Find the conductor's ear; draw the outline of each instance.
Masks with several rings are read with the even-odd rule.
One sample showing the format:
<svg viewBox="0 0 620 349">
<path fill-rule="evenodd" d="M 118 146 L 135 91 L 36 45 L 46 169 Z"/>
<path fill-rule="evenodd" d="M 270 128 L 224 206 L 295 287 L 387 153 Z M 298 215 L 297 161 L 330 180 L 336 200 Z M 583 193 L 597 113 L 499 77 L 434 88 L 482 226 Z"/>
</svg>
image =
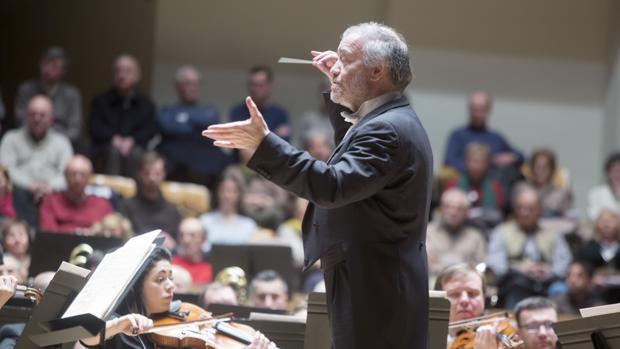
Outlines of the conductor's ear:
<svg viewBox="0 0 620 349">
<path fill-rule="evenodd" d="M 383 77 L 388 71 L 387 67 L 385 63 L 380 63 L 370 68 L 370 80 L 373 81 L 378 81 L 383 78 Z"/>
</svg>

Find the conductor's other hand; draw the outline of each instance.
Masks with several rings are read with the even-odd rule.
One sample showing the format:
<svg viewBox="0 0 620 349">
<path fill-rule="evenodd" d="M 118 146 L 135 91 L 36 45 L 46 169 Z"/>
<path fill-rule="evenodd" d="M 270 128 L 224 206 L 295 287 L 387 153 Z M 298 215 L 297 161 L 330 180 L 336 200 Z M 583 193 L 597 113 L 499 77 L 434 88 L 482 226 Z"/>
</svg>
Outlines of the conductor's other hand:
<svg viewBox="0 0 620 349">
<path fill-rule="evenodd" d="M 202 132 L 202 135 L 215 140 L 214 145 L 221 147 L 228 148 L 244 149 L 249 150 L 253 154 L 267 134 L 270 132 L 264 119 L 251 97 L 246 97 L 245 101 L 251 117 L 246 120 L 215 125 L 212 125 Z"/>
<path fill-rule="evenodd" d="M 12 297 L 15 292 L 17 284 L 17 280 L 14 276 L 10 275 L 4 275 L 0 277 L 0 308 Z"/>
<path fill-rule="evenodd" d="M 329 78 L 331 83 L 333 79 L 332 67 L 335 65 L 338 60 L 338 56 L 335 52 L 331 51 L 311 51 L 313 58 L 313 66 L 315 67 Z"/>
</svg>

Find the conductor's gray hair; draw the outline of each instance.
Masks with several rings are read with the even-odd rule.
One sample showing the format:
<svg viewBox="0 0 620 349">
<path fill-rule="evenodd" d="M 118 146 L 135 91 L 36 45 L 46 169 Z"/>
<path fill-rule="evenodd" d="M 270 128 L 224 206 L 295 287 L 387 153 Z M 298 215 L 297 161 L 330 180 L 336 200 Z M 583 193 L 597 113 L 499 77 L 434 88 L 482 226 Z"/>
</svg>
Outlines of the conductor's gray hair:
<svg viewBox="0 0 620 349">
<path fill-rule="evenodd" d="M 402 35 L 392 28 L 382 24 L 374 22 L 368 22 L 355 25 L 346 29 L 342 36 L 344 38 L 350 35 L 354 35 L 363 38 L 363 54 L 364 66 L 371 67 L 381 64 L 385 64 L 388 68 L 392 83 L 400 90 L 404 90 L 414 77 L 411 70 L 407 43 Z"/>
<path fill-rule="evenodd" d="M 201 74 L 200 73 L 194 66 L 190 65 L 186 65 L 179 67 L 176 72 L 174 78 L 176 83 L 178 83 L 182 82 L 185 77 L 187 73 L 195 73 L 199 79 L 201 78 Z"/>
</svg>

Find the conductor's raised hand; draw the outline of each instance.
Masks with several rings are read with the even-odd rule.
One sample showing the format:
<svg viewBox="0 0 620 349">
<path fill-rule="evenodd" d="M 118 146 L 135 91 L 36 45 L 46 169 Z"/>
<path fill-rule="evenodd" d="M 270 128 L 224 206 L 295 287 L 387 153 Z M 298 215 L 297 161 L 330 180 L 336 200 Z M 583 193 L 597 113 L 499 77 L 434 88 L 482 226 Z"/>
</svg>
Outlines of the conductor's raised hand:
<svg viewBox="0 0 620 349">
<path fill-rule="evenodd" d="M 222 124 L 212 125 L 202 132 L 202 135 L 214 140 L 214 145 L 221 147 L 228 148 L 245 149 L 254 152 L 265 137 L 270 132 L 264 119 L 251 97 L 246 97 L 245 101 L 251 117 L 246 120 Z"/>
<path fill-rule="evenodd" d="M 333 79 L 333 74 L 331 70 L 338 60 L 338 55 L 333 51 L 316 51 L 312 50 L 311 53 L 313 57 L 313 66 L 315 67 L 329 78 L 331 83 Z"/>
</svg>

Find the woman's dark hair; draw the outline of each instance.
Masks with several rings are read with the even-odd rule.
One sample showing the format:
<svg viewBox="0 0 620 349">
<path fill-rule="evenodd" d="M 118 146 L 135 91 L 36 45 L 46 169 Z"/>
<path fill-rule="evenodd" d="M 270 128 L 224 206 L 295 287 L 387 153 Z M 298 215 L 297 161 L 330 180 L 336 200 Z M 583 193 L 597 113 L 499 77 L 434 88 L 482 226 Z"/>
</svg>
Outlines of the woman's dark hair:
<svg viewBox="0 0 620 349">
<path fill-rule="evenodd" d="M 165 260 L 171 261 L 172 257 L 170 253 L 167 249 L 160 247 L 156 247 L 148 258 L 144 265 L 143 271 L 136 280 L 132 288 L 125 298 L 125 302 L 119 308 L 119 314 L 137 313 L 146 315 L 146 311 L 142 297 L 143 284 L 146 277 L 158 261 Z"/>
<path fill-rule="evenodd" d="M 236 186 L 239 193 L 239 198 L 236 206 L 237 212 L 241 211 L 241 203 L 245 190 L 245 186 L 243 175 L 238 169 L 232 167 L 228 167 L 224 172 L 217 183 L 213 192 L 214 195 L 211 195 L 212 199 L 212 207 L 219 210 L 219 203 L 218 193 L 221 187 L 224 182 L 229 181 L 233 182 Z"/>
</svg>

